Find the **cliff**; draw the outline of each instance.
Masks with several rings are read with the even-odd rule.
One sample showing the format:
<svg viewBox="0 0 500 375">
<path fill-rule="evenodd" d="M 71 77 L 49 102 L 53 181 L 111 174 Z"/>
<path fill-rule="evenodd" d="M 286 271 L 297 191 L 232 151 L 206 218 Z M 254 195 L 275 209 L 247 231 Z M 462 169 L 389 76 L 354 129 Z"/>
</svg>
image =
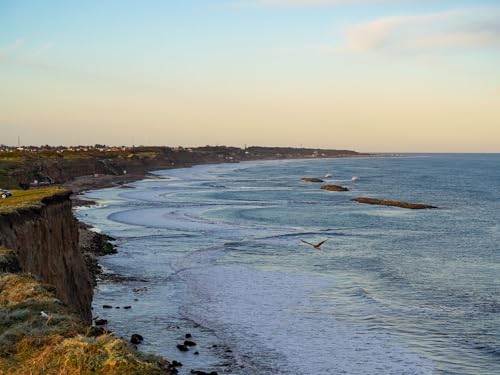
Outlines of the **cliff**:
<svg viewBox="0 0 500 375">
<path fill-rule="evenodd" d="M 90 322 L 92 317 L 91 306 L 93 293 L 92 284 L 86 266 L 84 258 L 79 250 L 78 235 L 78 226 L 71 209 L 70 192 L 62 189 L 54 188 L 27 190 L 15 199 L 11 198 L 0 204 L 0 247 L 12 250 L 22 271 L 31 274 L 42 282 L 55 286 L 56 295 L 86 322 Z"/>
<path fill-rule="evenodd" d="M 0 374 L 89 374 L 129 375 L 136 374 L 159 375 L 170 375 L 178 373 L 174 366 L 162 358 L 140 354 L 127 342 L 110 334 L 103 328 L 89 326 L 92 319 L 91 305 L 93 291 L 89 272 L 79 246 L 79 228 L 71 210 L 70 191 L 56 187 L 21 191 L 15 191 L 13 197 L 0 201 Z"/>
</svg>

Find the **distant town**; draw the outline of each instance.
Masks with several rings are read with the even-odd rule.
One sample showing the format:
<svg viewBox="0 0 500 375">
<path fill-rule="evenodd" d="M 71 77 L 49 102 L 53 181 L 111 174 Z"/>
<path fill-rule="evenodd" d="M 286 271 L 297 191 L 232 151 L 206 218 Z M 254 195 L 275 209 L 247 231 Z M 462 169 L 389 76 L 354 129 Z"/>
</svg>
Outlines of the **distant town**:
<svg viewBox="0 0 500 375">
<path fill-rule="evenodd" d="M 0 152 L 12 152 L 10 153 L 19 152 L 33 153 L 42 152 L 54 152 L 58 153 L 71 152 L 87 152 L 91 151 L 106 152 L 117 152 L 130 151 L 136 148 L 135 146 L 110 146 L 98 144 L 92 145 L 64 146 L 52 146 L 48 145 L 38 146 L 10 146 L 1 144 L 0 147 Z M 141 148 L 142 146 L 136 147 Z"/>
<path fill-rule="evenodd" d="M 183 147 L 151 146 L 111 146 L 102 144 L 70 146 L 23 146 L 18 141 L 18 146 L 0 145 L 0 188 L 27 188 L 47 185 L 67 183 L 83 176 L 91 176 L 92 184 L 99 178 L 103 176 L 113 176 L 113 182 L 117 177 L 121 180 L 138 179 L 144 177 L 149 171 L 170 168 L 187 167 L 200 164 L 215 163 L 237 163 L 242 161 L 284 159 L 358 157 L 373 156 L 348 150 L 335 150 L 283 147 L 258 147 L 254 146 L 241 148 L 224 146 Z"/>
</svg>

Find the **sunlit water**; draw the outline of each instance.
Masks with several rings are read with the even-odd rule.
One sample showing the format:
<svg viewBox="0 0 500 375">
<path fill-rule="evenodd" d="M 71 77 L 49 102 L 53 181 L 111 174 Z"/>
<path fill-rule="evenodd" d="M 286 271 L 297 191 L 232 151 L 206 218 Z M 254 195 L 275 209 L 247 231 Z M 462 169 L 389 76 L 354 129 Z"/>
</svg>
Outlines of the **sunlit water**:
<svg viewBox="0 0 500 375">
<path fill-rule="evenodd" d="M 398 158 L 346 159 L 255 162 L 237 164 L 202 166 L 157 172 L 161 178 L 129 184 L 135 189 L 116 188 L 88 193 L 89 197 L 99 200 L 99 207 L 77 211 L 80 218 L 118 239 L 119 255 L 102 258 L 102 263 L 110 272 L 137 278 L 123 283 L 100 283 L 95 295 L 94 314 L 111 319 L 110 328 L 127 338 L 131 333 L 141 333 L 146 339 L 141 349 L 183 361 L 183 374 L 192 369 L 210 369 L 233 374 L 500 374 L 500 155 L 423 155 Z M 358 195 L 432 204 L 441 209 L 416 211 L 354 203 L 350 200 Z M 321 176 L 332 174 L 329 182 L 350 187 L 350 193 L 323 192 L 318 184 L 301 182 L 301 176 Z M 188 331 L 199 345 L 187 353 L 180 353 L 175 346 Z M 330 238 L 319 252 L 299 240 L 318 241 Z M 102 309 L 103 304 L 118 306 L 132 305 L 132 309 Z"/>
</svg>

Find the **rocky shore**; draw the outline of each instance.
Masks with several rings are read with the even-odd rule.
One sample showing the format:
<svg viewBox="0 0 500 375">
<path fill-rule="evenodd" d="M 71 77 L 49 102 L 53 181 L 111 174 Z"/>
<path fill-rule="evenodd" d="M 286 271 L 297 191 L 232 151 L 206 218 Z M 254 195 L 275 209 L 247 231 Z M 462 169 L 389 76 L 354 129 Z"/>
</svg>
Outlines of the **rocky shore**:
<svg viewBox="0 0 500 375">
<path fill-rule="evenodd" d="M 14 193 L 15 199 L 0 204 L 0 374 L 88 374 L 92 373 L 124 375 L 139 374 L 156 375 L 177 373 L 176 366 L 162 358 L 141 354 L 123 339 L 114 336 L 106 329 L 92 324 L 91 304 L 93 293 L 91 278 L 84 255 L 80 250 L 78 225 L 73 215 L 68 191 L 60 188 L 46 188 Z M 87 243 L 96 245 L 87 247 L 87 251 L 96 251 L 97 254 L 110 251 L 107 238 L 95 237 Z"/>
<path fill-rule="evenodd" d="M 2 323 L 0 333 L 0 373 L 24 374 L 32 364 L 38 366 L 32 373 L 54 374 L 92 371 L 104 374 L 175 374 L 182 363 L 144 355 L 134 350 L 143 340 L 138 332 L 126 340 L 114 337 L 107 327 L 106 319 L 93 319 L 90 309 L 94 287 L 98 281 L 110 277 L 120 282 L 120 275 L 110 276 L 103 272 L 97 257 L 117 253 L 112 238 L 97 232 L 91 227 L 75 220 L 70 208 L 95 203 L 81 198 L 79 192 L 121 185 L 146 178 L 150 170 L 192 166 L 196 164 L 234 162 L 249 160 L 367 156 L 350 151 L 265 148 L 242 149 L 219 147 L 190 150 L 156 149 L 152 151 L 141 150 L 131 156 L 106 159 L 94 156 L 74 159 L 29 159 L 10 168 L 5 180 L 15 186 L 27 187 L 30 181 L 46 177 L 68 189 L 52 194 L 49 187 L 46 195 L 32 206 L 0 215 L 0 316 Z M 176 348 L 181 352 L 196 346 L 196 341 L 187 336 Z M 193 369 L 190 373 L 216 375 L 216 372 Z M 37 192 L 44 189 L 33 189 L 26 192 Z M 11 317 L 22 314 L 22 320 Z"/>
</svg>

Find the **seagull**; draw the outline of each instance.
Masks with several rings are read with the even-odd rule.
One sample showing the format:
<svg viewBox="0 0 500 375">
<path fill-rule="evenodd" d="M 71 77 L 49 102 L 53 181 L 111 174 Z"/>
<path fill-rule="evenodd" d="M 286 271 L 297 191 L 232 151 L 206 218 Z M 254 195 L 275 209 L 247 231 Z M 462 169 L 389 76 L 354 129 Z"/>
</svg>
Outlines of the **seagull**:
<svg viewBox="0 0 500 375">
<path fill-rule="evenodd" d="M 316 250 L 320 250 L 321 246 L 326 242 L 329 240 L 327 239 L 326 239 L 322 241 L 316 244 L 315 244 L 302 240 L 300 241 L 311 246 L 315 248 Z"/>
<path fill-rule="evenodd" d="M 43 311 L 40 311 L 40 314 L 43 318 L 47 319 L 46 324 L 47 325 L 49 325 L 49 323 L 52 319 L 52 314 L 48 314 Z"/>
</svg>

